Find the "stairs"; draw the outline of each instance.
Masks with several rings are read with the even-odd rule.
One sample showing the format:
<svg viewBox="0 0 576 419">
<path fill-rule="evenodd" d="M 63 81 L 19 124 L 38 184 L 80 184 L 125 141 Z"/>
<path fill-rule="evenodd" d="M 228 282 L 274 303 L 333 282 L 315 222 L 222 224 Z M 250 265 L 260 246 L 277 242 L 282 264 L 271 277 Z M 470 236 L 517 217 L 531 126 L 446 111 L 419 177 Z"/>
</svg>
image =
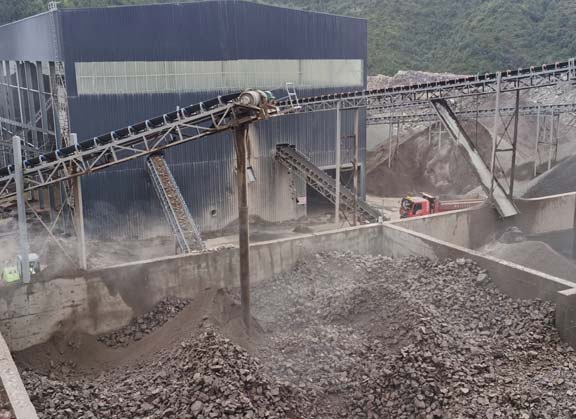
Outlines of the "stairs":
<svg viewBox="0 0 576 419">
<path fill-rule="evenodd" d="M 295 146 L 285 144 L 277 145 L 276 160 L 291 171 L 303 179 L 311 187 L 320 193 L 330 201 L 335 204 L 336 199 L 336 183 L 334 179 L 322 170 L 309 161 L 307 157 L 296 150 Z M 365 201 L 358 199 L 357 203 L 358 207 L 358 216 L 361 221 L 373 223 L 378 221 L 381 216 L 380 212 L 368 205 Z M 342 210 L 352 214 L 354 210 L 354 193 L 342 185 L 340 185 L 340 204 Z"/>
<path fill-rule="evenodd" d="M 153 155 L 147 158 L 147 166 L 154 188 L 161 203 L 163 210 L 178 244 L 179 249 L 184 253 L 189 253 L 193 251 L 205 250 L 205 245 L 201 238 L 200 232 L 191 215 L 187 206 L 163 156 L 159 155 Z"/>
</svg>

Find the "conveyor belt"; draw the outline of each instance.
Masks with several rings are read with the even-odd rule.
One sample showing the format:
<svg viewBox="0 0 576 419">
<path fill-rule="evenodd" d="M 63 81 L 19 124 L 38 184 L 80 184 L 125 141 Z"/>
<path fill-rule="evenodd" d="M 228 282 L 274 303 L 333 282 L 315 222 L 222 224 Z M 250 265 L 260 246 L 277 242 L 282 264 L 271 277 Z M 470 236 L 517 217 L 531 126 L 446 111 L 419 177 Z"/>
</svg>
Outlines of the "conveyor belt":
<svg viewBox="0 0 576 419">
<path fill-rule="evenodd" d="M 406 112 L 396 115 L 381 114 L 379 115 L 368 115 L 367 120 L 368 125 L 377 125 L 395 123 L 412 123 L 438 121 L 438 115 L 434 112 L 420 112 L 416 113 Z M 561 104 L 526 106 L 519 107 L 519 115 L 556 115 L 576 112 L 576 103 L 570 104 Z M 495 109 L 480 109 L 478 110 L 454 111 L 454 113 L 459 119 L 482 118 L 494 117 Z M 514 114 L 516 110 L 515 107 L 506 107 L 500 109 L 499 114 L 510 116 Z"/>
<path fill-rule="evenodd" d="M 454 113 L 450 108 L 446 100 L 439 99 L 432 102 L 433 106 L 436 111 L 438 116 L 454 138 L 465 152 L 486 194 L 492 197 L 496 208 L 502 218 L 510 217 L 519 214 L 512 199 L 506 193 L 496 178 L 492 179 L 492 175 L 490 170 L 484 162 L 468 135 L 459 122 Z M 491 195 L 492 182 L 493 180 L 493 192 Z"/>
<path fill-rule="evenodd" d="M 307 157 L 296 150 L 295 146 L 291 145 L 282 144 L 277 146 L 276 160 L 300 177 L 310 186 L 321 194 L 334 204 L 336 200 L 336 184 L 335 180 L 322 170 L 309 161 Z M 358 198 L 358 210 L 359 218 L 366 222 L 377 222 L 381 214 L 375 209 L 362 200 Z M 340 202 L 341 208 L 351 214 L 353 214 L 354 208 L 354 193 L 342 185 L 340 187 Z"/>
<path fill-rule="evenodd" d="M 371 109 L 389 106 L 426 105 L 433 99 L 459 97 L 536 88 L 555 85 L 559 83 L 576 81 L 576 62 L 572 59 L 561 63 L 422 84 L 418 84 L 382 89 L 338 93 L 299 99 L 297 108 L 289 99 L 279 102 L 276 107 L 255 105 L 240 101 L 244 93 L 236 93 L 185 107 L 169 113 L 48 153 L 24 161 L 24 190 L 28 191 L 92 172 L 133 159 L 146 156 L 170 147 L 230 129 L 237 124 L 254 122 L 267 117 L 269 112 L 279 115 L 286 113 L 335 110 L 339 102 L 341 109 L 364 107 Z M 0 168 L 0 199 L 15 195 L 13 166 Z"/>
<path fill-rule="evenodd" d="M 266 103 L 253 104 L 249 101 L 255 97 L 240 93 L 236 93 L 186 107 L 76 144 L 24 161 L 24 176 L 25 192 L 75 177 L 80 176 L 137 158 L 147 156 L 173 146 L 231 129 L 237 124 L 248 123 L 266 118 L 269 113 L 275 113 L 278 109 Z M 15 195 L 14 172 L 13 166 L 0 168 L 0 199 Z"/>
<path fill-rule="evenodd" d="M 294 112 L 308 112 L 334 110 L 339 102 L 342 109 L 348 109 L 362 107 L 369 109 L 379 107 L 395 107 L 408 104 L 413 105 L 426 105 L 433 99 L 462 97 L 494 93 L 497 91 L 504 92 L 553 86 L 563 82 L 576 82 L 576 71 L 575 58 L 569 60 L 550 65 L 544 65 L 501 72 L 482 74 L 466 77 L 433 82 L 392 87 L 383 89 L 344 92 L 304 98 L 299 98 L 299 108 Z M 281 110 L 290 107 L 290 102 L 286 100 L 278 104 Z"/>
<path fill-rule="evenodd" d="M 178 246 L 183 253 L 189 253 L 194 250 L 205 250 L 205 245 L 201 238 L 200 231 L 192 217 L 188 207 L 164 158 L 160 155 L 153 155 L 147 158 L 147 167 L 154 187 L 168 222 L 176 239 Z"/>
</svg>

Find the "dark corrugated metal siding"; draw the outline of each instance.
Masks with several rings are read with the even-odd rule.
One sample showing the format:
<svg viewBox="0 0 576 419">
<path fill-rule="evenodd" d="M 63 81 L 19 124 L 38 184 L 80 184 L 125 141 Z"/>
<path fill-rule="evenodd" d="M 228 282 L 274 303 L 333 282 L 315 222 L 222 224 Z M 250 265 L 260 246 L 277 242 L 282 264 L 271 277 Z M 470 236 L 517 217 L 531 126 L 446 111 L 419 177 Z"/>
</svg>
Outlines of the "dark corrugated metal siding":
<svg viewBox="0 0 576 419">
<path fill-rule="evenodd" d="M 335 58 L 367 58 L 367 26 L 364 20 L 293 10 L 238 1 L 212 1 L 207 2 L 93 9 L 61 9 L 63 27 L 65 55 L 67 61 L 163 61 L 196 60 L 200 61 L 246 59 Z"/>
<path fill-rule="evenodd" d="M 60 61 L 63 59 L 60 53 L 58 23 L 57 24 L 58 14 L 50 13 L 45 13 L 5 25 L 0 26 L 0 59 L 5 60 L 44 61 Z"/>
<path fill-rule="evenodd" d="M 232 1 L 98 9 L 61 10 L 72 131 L 84 139 L 160 114 L 225 93 L 221 91 L 171 94 L 106 95 L 76 95 L 74 62 L 117 61 L 147 61 L 269 59 L 362 59 L 366 64 L 367 48 L 366 21 Z M 336 120 L 334 112 L 320 112 L 315 114 L 292 115 L 258 123 L 251 128 L 252 163 L 258 182 L 249 186 L 251 213 L 271 221 L 280 221 L 304 215 L 304 208 L 296 205 L 292 198 L 288 173 L 273 160 L 276 143 L 293 143 L 319 166 L 334 166 L 335 150 Z M 87 235 L 105 238 L 149 238 L 168 231 L 146 172 L 143 160 L 130 162 L 84 178 L 83 186 Z M 237 218 L 234 151 L 230 133 L 223 133 L 167 151 L 166 158 L 194 217 L 205 231 L 220 229 Z M 353 134 L 353 114 L 348 111 L 343 119 L 342 134 L 346 136 Z M 352 140 L 344 140 L 343 163 L 351 161 Z M 365 123 L 361 116 L 361 161 L 365 162 Z M 303 182 L 295 178 L 296 195 L 302 196 L 306 191 Z M 303 96 L 334 89 L 298 91 Z M 365 87 L 359 84 L 349 88 L 355 90 Z"/>
</svg>

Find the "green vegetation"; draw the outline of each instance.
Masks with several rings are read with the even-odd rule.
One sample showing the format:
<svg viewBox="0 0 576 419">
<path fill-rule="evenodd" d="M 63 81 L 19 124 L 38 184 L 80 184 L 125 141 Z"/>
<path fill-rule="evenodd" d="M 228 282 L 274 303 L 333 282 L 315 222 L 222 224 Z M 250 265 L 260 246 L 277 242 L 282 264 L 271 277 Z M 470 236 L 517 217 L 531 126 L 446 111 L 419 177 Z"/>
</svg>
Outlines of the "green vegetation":
<svg viewBox="0 0 576 419">
<path fill-rule="evenodd" d="M 367 18 L 369 22 L 369 70 L 371 74 L 379 73 L 392 74 L 399 70 L 406 69 L 440 72 L 469 73 L 506 68 L 512 68 L 566 59 L 576 55 L 576 1 L 572 0 L 252 0 L 257 2 L 331 13 Z M 2 0 L 0 7 L 0 23 L 11 21 L 45 9 L 44 0 Z M 80 7 L 151 3 L 167 3 L 174 0 L 62 0 L 59 7 Z"/>
</svg>

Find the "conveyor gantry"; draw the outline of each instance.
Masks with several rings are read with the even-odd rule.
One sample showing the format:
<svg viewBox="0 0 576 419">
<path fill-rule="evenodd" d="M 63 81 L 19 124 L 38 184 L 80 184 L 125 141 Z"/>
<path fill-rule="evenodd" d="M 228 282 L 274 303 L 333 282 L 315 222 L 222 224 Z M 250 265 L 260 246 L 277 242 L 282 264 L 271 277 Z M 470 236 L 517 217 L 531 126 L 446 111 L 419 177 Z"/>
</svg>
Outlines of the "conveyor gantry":
<svg viewBox="0 0 576 419">
<path fill-rule="evenodd" d="M 220 97 L 201 103 L 182 108 L 170 113 L 133 125 L 51 152 L 24 161 L 24 192 L 29 191 L 75 177 L 80 176 L 133 159 L 144 157 L 170 147 L 230 129 L 240 125 L 267 118 L 270 114 L 279 115 L 287 113 L 308 112 L 365 107 L 370 111 L 377 108 L 428 105 L 432 100 L 489 94 L 552 86 L 560 83 L 576 81 L 576 67 L 574 59 L 559 63 L 422 84 L 417 84 L 381 89 L 337 93 L 299 99 L 297 108 L 289 97 L 273 106 L 265 100 L 261 103 L 253 103 L 258 91 L 252 90 Z M 15 195 L 14 171 L 12 166 L 0 168 L 0 200 Z"/>
<path fill-rule="evenodd" d="M 309 112 L 335 110 L 339 105 L 341 109 L 351 109 L 365 106 L 368 110 L 379 108 L 422 105 L 427 107 L 431 100 L 493 94 L 497 92 L 507 92 L 552 86 L 565 82 L 576 82 L 576 69 L 575 58 L 567 61 L 507 71 L 491 73 L 433 82 L 392 87 L 381 89 L 343 92 L 303 98 L 299 98 L 299 107 L 293 112 Z M 280 110 L 287 109 L 291 106 L 289 100 L 284 100 L 278 104 Z"/>
<path fill-rule="evenodd" d="M 484 162 L 478 151 L 471 140 L 468 135 L 459 122 L 456 116 L 449 106 L 446 100 L 440 99 L 432 101 L 433 106 L 436 111 L 438 116 L 451 134 L 465 152 L 485 192 L 492 197 L 496 208 L 502 218 L 510 217 L 518 214 L 518 211 L 511 197 L 507 195 L 502 186 L 495 177 L 493 178 L 491 171 Z"/>
<path fill-rule="evenodd" d="M 264 92 L 253 90 L 249 90 L 244 92 L 218 97 L 208 101 L 188 106 L 160 116 L 51 152 L 24 161 L 24 192 L 87 174 L 134 159 L 146 156 L 180 144 L 232 129 L 236 126 L 267 118 L 271 114 L 276 113 L 278 109 L 269 103 Z M 14 166 L 0 167 L 0 200 L 16 194 L 14 178 Z"/>
<path fill-rule="evenodd" d="M 325 197 L 335 205 L 336 199 L 336 181 L 321 169 L 316 166 L 303 154 L 297 151 L 294 145 L 280 144 L 277 147 L 275 159 L 295 174 L 303 179 L 307 184 Z M 382 215 L 363 200 L 357 199 L 357 207 L 359 218 L 366 222 L 377 222 Z M 354 193 L 342 185 L 340 187 L 340 204 L 343 210 L 353 215 L 354 207 Z"/>
<path fill-rule="evenodd" d="M 422 112 L 422 109 L 417 112 L 413 112 L 407 111 L 396 114 L 374 114 L 367 117 L 367 123 L 370 125 L 384 125 L 394 123 L 405 123 L 434 122 L 438 120 L 438 116 L 436 112 Z M 543 116 L 576 113 L 576 102 L 569 104 L 553 104 L 543 105 L 521 106 L 518 108 L 519 115 L 541 115 Z M 453 111 L 456 116 L 460 119 L 483 118 L 493 118 L 497 110 L 493 109 L 481 109 L 475 110 Z M 513 116 L 516 111 L 516 107 L 505 107 L 499 109 L 499 115 Z"/>
<path fill-rule="evenodd" d="M 206 246 L 202 240 L 199 229 L 192 217 L 188 207 L 172 174 L 163 156 L 157 154 L 147 157 L 147 167 L 156 193 L 159 199 L 165 215 L 177 242 L 178 246 L 183 253 L 189 253 L 195 250 L 205 250 Z"/>
</svg>

